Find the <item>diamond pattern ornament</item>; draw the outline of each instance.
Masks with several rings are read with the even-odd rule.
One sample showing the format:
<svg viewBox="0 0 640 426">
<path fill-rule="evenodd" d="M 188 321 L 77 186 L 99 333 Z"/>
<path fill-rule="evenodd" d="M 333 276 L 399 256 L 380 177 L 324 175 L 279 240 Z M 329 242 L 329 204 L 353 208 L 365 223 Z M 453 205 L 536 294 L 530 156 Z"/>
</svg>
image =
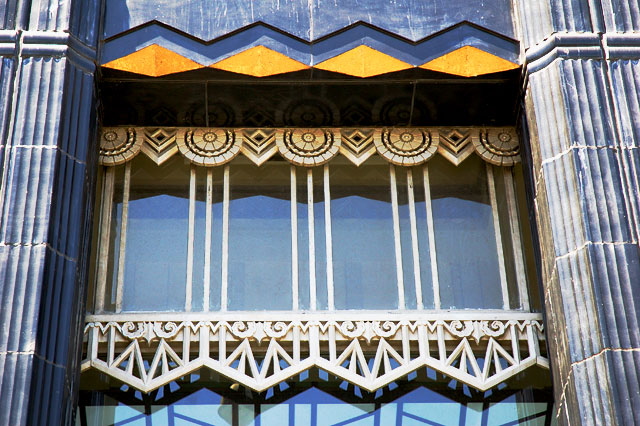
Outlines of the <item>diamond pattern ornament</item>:
<svg viewBox="0 0 640 426">
<path fill-rule="evenodd" d="M 276 139 L 276 129 L 242 129 L 236 132 L 236 135 L 241 138 L 240 145 L 240 151 L 254 163 L 259 166 L 265 162 L 277 152 L 278 148 L 275 143 Z"/>
<path fill-rule="evenodd" d="M 176 130 L 171 128 L 159 128 L 155 129 L 144 129 L 144 142 L 141 149 L 148 157 L 159 166 L 179 151 L 176 142 Z"/>
<path fill-rule="evenodd" d="M 359 166 L 376 152 L 373 135 L 374 133 L 373 129 L 340 129 L 341 138 L 340 153 L 349 159 L 354 165 Z"/>
<path fill-rule="evenodd" d="M 454 129 L 440 129 L 439 136 L 439 141 L 438 152 L 453 164 L 457 166 L 474 152 L 474 147 L 471 141 L 471 136 L 469 131 Z"/>
</svg>

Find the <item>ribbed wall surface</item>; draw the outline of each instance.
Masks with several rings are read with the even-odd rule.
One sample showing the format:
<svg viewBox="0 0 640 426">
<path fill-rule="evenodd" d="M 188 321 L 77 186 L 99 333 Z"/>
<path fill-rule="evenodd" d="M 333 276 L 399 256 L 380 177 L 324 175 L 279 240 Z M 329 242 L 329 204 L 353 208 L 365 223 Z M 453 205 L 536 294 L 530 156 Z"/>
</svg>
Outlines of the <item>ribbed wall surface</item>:
<svg viewBox="0 0 640 426">
<path fill-rule="evenodd" d="M 537 62 L 529 70 L 526 98 L 526 111 L 531 133 L 531 151 L 535 193 L 535 207 L 542 249 L 541 260 L 546 302 L 548 336 L 554 375 L 558 416 L 562 424 L 640 424 L 640 330 L 640 255 L 638 243 L 638 229 L 640 206 L 640 160 L 638 153 L 640 130 L 640 63 L 639 34 L 619 34 L 623 31 L 632 31 L 638 23 L 638 2 L 619 1 L 537 1 L 517 2 L 528 63 Z M 634 56 L 624 60 L 611 60 L 607 58 Z"/>
<path fill-rule="evenodd" d="M 4 2 L 0 14 L 6 25 L 16 13 L 16 5 L 31 3 L 23 9 L 28 20 L 17 25 L 16 39 L 25 53 L 5 57 L 0 68 L 0 126 L 3 161 L 0 201 L 0 425 L 43 425 L 72 424 L 74 400 L 77 396 L 78 368 L 85 279 L 95 167 L 86 167 L 95 164 L 96 101 L 92 68 L 102 1 L 52 1 Z M 75 39 L 67 39 L 65 31 L 70 30 Z M 22 30 L 32 31 L 27 36 Z"/>
</svg>

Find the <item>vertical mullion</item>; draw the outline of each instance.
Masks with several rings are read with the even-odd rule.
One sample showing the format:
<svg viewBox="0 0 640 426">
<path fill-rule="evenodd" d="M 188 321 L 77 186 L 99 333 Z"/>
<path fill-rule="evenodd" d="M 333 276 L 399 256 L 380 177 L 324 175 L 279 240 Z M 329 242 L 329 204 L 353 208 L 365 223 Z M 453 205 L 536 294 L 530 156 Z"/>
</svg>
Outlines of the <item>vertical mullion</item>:
<svg viewBox="0 0 640 426">
<path fill-rule="evenodd" d="M 298 232 L 297 209 L 297 186 L 296 167 L 291 165 L 290 170 L 290 194 L 291 216 L 291 233 L 292 277 L 292 310 L 299 310 L 299 291 L 298 262 Z"/>
<path fill-rule="evenodd" d="M 411 168 L 407 168 L 407 185 L 409 209 L 410 216 L 411 236 L 413 260 L 413 268 L 417 309 L 423 309 L 423 302 L 420 269 L 420 258 L 418 240 L 417 221 L 416 217 L 413 175 Z"/>
<path fill-rule="evenodd" d="M 330 203 L 331 199 L 330 192 L 330 180 L 329 165 L 325 163 L 323 173 L 324 204 L 325 226 L 325 238 L 326 260 L 326 271 L 328 304 L 328 310 L 335 310 L 334 295 L 333 266 L 332 249 L 332 233 L 331 216 Z"/>
<path fill-rule="evenodd" d="M 493 170 L 493 166 L 487 163 L 486 166 L 487 179 L 492 210 L 493 220 L 499 265 L 499 269 L 503 302 L 503 309 L 509 309 L 509 300 L 508 289 L 504 256 L 498 211 L 494 177 Z"/>
<path fill-rule="evenodd" d="M 226 311 L 228 303 L 227 299 L 228 279 L 228 244 L 229 222 L 229 202 L 230 192 L 229 188 L 230 184 L 230 167 L 228 164 L 224 166 L 223 179 L 223 219 L 222 242 L 221 290 L 221 311 Z"/>
<path fill-rule="evenodd" d="M 105 177 L 102 190 L 101 210 L 100 234 L 97 276 L 97 288 L 95 298 L 95 309 L 96 313 L 104 311 L 104 304 L 106 289 L 107 273 L 109 261 L 110 238 L 114 191 L 115 167 L 105 167 Z"/>
<path fill-rule="evenodd" d="M 212 220 L 213 198 L 213 171 L 210 167 L 207 171 L 206 180 L 205 225 L 205 243 L 203 283 L 203 309 L 205 312 L 210 310 L 210 294 L 211 276 L 212 236 Z"/>
<path fill-rule="evenodd" d="M 423 168 L 423 175 L 425 198 L 426 217 L 428 230 L 429 248 L 432 277 L 432 281 L 434 301 L 434 309 L 441 309 L 441 304 L 439 283 L 437 259 L 434 222 L 433 217 L 432 202 L 430 188 L 430 181 L 428 167 L 426 164 Z"/>
<path fill-rule="evenodd" d="M 196 191 L 196 167 L 191 164 L 190 171 L 189 196 L 188 238 L 187 245 L 187 264 L 186 277 L 185 300 L 185 311 L 189 312 L 192 308 L 193 280 L 194 245 L 195 233 L 195 213 Z"/>
<path fill-rule="evenodd" d="M 530 305 L 527 285 L 526 274 L 520 228 L 517 213 L 516 197 L 512 172 L 512 169 L 504 167 L 503 170 L 503 176 L 506 189 L 506 195 L 508 207 L 512 242 L 514 252 L 513 254 L 515 262 L 517 283 L 519 294 L 520 306 L 525 310 L 530 310 Z"/>
<path fill-rule="evenodd" d="M 396 259 L 397 284 L 398 294 L 398 309 L 405 309 L 403 273 L 400 236 L 399 214 L 397 188 L 395 166 L 390 163 L 390 179 L 392 202 L 393 228 L 394 232 L 395 257 Z"/>
<path fill-rule="evenodd" d="M 123 192 L 123 201 L 121 225 L 121 229 L 119 251 L 119 255 L 117 269 L 116 307 L 116 313 L 121 312 L 122 308 L 124 284 L 124 276 L 126 247 L 129 199 L 131 172 L 131 162 L 127 162 L 125 165 Z"/>
<path fill-rule="evenodd" d="M 309 248 L 308 246 L 309 253 L 309 257 L 310 299 L 310 310 L 317 310 L 316 302 L 317 304 L 316 283 L 315 258 L 315 232 L 314 209 L 313 177 L 313 168 L 307 168 L 307 202 L 308 216 Z"/>
</svg>

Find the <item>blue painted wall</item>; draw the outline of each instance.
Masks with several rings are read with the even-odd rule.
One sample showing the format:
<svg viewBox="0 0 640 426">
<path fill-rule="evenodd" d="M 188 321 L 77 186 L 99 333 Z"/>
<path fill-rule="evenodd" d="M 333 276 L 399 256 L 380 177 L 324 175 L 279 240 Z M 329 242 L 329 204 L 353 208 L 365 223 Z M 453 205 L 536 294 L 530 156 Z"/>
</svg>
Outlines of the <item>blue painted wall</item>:
<svg viewBox="0 0 640 426">
<path fill-rule="evenodd" d="M 510 0 L 261 0 L 257 1 L 237 0 L 218 1 L 202 0 L 109 0 L 107 4 L 105 28 L 105 37 L 109 38 L 135 27 L 154 21 L 159 21 L 203 40 L 212 40 L 256 22 L 262 22 L 305 40 L 313 41 L 359 21 L 368 23 L 411 40 L 416 41 L 463 21 L 468 21 L 509 37 L 514 37 Z"/>
</svg>

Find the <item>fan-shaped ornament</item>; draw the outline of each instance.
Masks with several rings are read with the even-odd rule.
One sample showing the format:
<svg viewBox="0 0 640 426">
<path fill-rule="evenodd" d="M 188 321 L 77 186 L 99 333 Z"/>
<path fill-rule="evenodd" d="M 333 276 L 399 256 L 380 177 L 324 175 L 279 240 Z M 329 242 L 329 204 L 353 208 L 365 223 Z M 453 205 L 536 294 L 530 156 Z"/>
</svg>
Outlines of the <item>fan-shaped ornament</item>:
<svg viewBox="0 0 640 426">
<path fill-rule="evenodd" d="M 279 132 L 277 136 L 276 141 L 280 154 L 291 163 L 295 165 L 310 167 L 320 165 L 326 163 L 338 154 L 340 145 L 340 139 L 339 132 L 335 132 L 331 130 L 314 128 L 316 129 L 286 129 Z"/>
<path fill-rule="evenodd" d="M 224 164 L 232 160 L 240 152 L 241 138 L 236 138 L 235 131 L 216 128 L 197 128 L 179 132 L 176 142 L 178 146 L 179 151 L 194 164 L 205 166 L 215 166 Z"/>
<path fill-rule="evenodd" d="M 437 132 L 431 132 L 427 129 L 409 128 L 394 128 L 392 129 L 384 129 L 377 131 L 374 137 L 374 141 L 378 154 L 393 164 L 404 166 L 412 166 L 421 164 L 429 160 L 437 151 L 439 139 Z"/>
<path fill-rule="evenodd" d="M 474 135 L 472 139 L 473 144 L 478 155 L 488 162 L 495 165 L 502 166 L 510 166 L 520 161 L 520 150 L 518 138 L 512 129 L 500 128 L 487 128 L 480 131 L 478 135 Z"/>
<path fill-rule="evenodd" d="M 125 163 L 137 155 L 140 151 L 142 144 L 142 138 L 137 138 L 135 129 L 131 128 L 104 128 L 101 135 L 99 153 L 99 163 L 106 166 L 113 166 Z"/>
</svg>

